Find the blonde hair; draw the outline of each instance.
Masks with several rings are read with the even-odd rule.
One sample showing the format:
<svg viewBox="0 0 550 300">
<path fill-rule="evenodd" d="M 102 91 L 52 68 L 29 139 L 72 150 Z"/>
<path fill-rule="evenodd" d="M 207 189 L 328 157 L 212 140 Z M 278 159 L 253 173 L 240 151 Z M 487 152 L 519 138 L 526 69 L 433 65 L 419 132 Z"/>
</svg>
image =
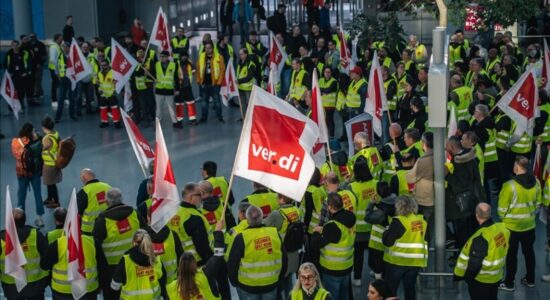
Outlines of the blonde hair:
<svg viewBox="0 0 550 300">
<path fill-rule="evenodd" d="M 309 262 L 305 262 L 299 267 L 298 274 L 298 279 L 295 284 L 293 290 L 294 291 L 299 291 L 303 288 L 302 287 L 299 277 L 301 273 L 306 271 L 310 271 L 314 273 L 316 285 L 316 287 L 321 288 L 323 287 L 320 279 L 320 275 L 315 265 Z"/>
<path fill-rule="evenodd" d="M 133 242 L 140 247 L 139 248 L 139 249 L 141 253 L 149 257 L 149 263 L 152 267 L 154 265 L 156 261 L 156 257 L 154 251 L 151 238 L 147 231 L 143 229 L 138 229 L 135 233 L 133 237 Z"/>
</svg>

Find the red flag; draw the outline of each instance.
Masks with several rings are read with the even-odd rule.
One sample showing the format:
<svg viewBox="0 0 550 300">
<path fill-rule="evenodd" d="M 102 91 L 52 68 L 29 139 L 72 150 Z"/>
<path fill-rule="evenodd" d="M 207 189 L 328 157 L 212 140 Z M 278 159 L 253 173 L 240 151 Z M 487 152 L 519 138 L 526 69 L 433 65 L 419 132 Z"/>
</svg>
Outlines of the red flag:
<svg viewBox="0 0 550 300">
<path fill-rule="evenodd" d="M 544 39 L 544 49 L 542 63 L 543 61 L 542 74 L 542 78 L 546 78 L 546 83 L 545 88 L 547 92 L 550 92 L 550 81 L 549 83 L 550 77 L 550 50 L 546 41 L 546 39 Z"/>
<path fill-rule="evenodd" d="M 72 90 L 76 89 L 76 83 L 83 79 L 92 74 L 92 68 L 89 64 L 86 58 L 83 54 L 75 39 L 73 38 L 70 46 L 69 53 L 69 57 L 67 63 L 67 74 L 72 84 Z"/>
<path fill-rule="evenodd" d="M 233 170 L 233 174 L 259 183 L 275 191 L 285 195 L 297 201 L 301 200 L 315 168 L 314 161 L 309 153 L 318 137 L 318 129 L 313 121 L 305 116 L 288 103 L 280 100 L 259 87 L 254 86 L 252 92 L 239 143 Z"/>
<path fill-rule="evenodd" d="M 387 110 L 387 102 L 386 95 L 383 83 L 382 73 L 377 54 L 375 50 L 369 76 L 367 99 L 365 107 L 365 112 L 370 114 L 373 118 L 372 122 L 374 131 L 377 136 L 382 136 L 382 124 L 383 112 Z"/>
<path fill-rule="evenodd" d="M 269 76 L 268 83 L 266 91 L 273 95 L 277 95 L 276 87 L 275 86 L 275 76 L 275 72 L 274 70 L 270 70 L 269 72 Z"/>
<path fill-rule="evenodd" d="M 26 272 L 23 266 L 27 264 L 27 260 L 24 253 L 18 236 L 16 227 L 13 216 L 9 184 L 7 187 L 5 213 L 5 249 L 2 250 L 5 251 L 5 274 L 14 278 L 17 291 L 19 292 L 27 285 Z"/>
<path fill-rule="evenodd" d="M 270 69 L 275 71 L 273 78 L 274 80 L 272 85 L 276 85 L 280 80 L 281 73 L 285 64 L 285 63 L 288 58 L 288 56 L 285 50 L 281 45 L 275 36 L 271 36 L 272 43 L 269 57 Z"/>
<path fill-rule="evenodd" d="M 341 27 L 340 26 L 340 30 L 338 34 L 340 41 L 340 62 L 342 69 L 346 72 L 344 73 L 349 74 L 350 67 L 351 61 L 351 55 L 346 42 L 345 34 Z"/>
<path fill-rule="evenodd" d="M 373 127 L 372 122 L 372 115 L 365 113 L 363 113 L 349 120 L 345 124 L 345 128 L 348 139 L 348 144 L 349 150 L 348 154 L 350 157 L 354 155 L 356 151 L 354 146 L 353 139 L 356 133 L 361 132 L 367 132 L 368 136 L 370 140 L 370 144 L 373 145 L 374 143 Z"/>
<path fill-rule="evenodd" d="M 521 135 L 523 132 L 527 132 L 531 136 L 534 125 L 535 118 L 539 116 L 538 97 L 538 93 L 536 80 L 536 76 L 531 68 L 525 72 L 514 85 L 501 99 L 496 105 L 513 120 L 516 122 L 517 126 L 515 134 Z"/>
<path fill-rule="evenodd" d="M 84 251 L 82 242 L 80 218 L 77 205 L 76 192 L 74 188 L 73 188 L 69 205 L 67 210 L 67 214 L 64 225 L 64 232 L 67 239 L 67 261 L 68 265 L 67 272 L 67 278 L 71 285 L 71 291 L 74 298 L 77 299 L 81 298 L 86 292 L 86 279 L 85 266 Z"/>
<path fill-rule="evenodd" d="M 121 108 L 120 109 L 121 115 L 131 144 L 138 161 L 146 179 L 149 175 L 149 164 L 154 158 L 154 152 L 152 148 L 148 142 L 144 137 L 137 126 L 133 121 L 129 115 Z"/>
<path fill-rule="evenodd" d="M 150 38 L 149 43 L 157 46 L 160 51 L 167 51 L 171 54 L 172 51 L 171 48 L 169 37 L 167 18 L 161 7 L 160 6 L 158 11 Z"/>
<path fill-rule="evenodd" d="M 5 71 L 0 87 L 0 95 L 2 95 L 8 104 L 12 109 L 13 112 L 16 119 L 18 119 L 18 114 L 21 110 L 21 104 L 16 90 L 13 81 L 9 72 Z"/>
<path fill-rule="evenodd" d="M 544 183 L 543 174 L 543 168 L 541 158 L 541 144 L 537 144 L 536 146 L 536 150 L 533 165 L 533 174 L 539 181 L 541 185 Z"/>
<path fill-rule="evenodd" d="M 175 179 L 170 159 L 167 150 L 162 130 L 159 119 L 156 119 L 156 140 L 154 180 L 153 202 L 151 208 L 151 227 L 155 232 L 159 232 L 176 213 L 180 204 L 180 201 Z"/>
<path fill-rule="evenodd" d="M 228 102 L 231 98 L 235 97 L 239 97 L 238 84 L 233 65 L 233 61 L 234 60 L 230 59 L 227 66 L 226 70 L 225 75 L 222 81 L 222 85 L 220 89 L 220 93 L 222 102 L 225 106 L 228 106 Z"/>
<path fill-rule="evenodd" d="M 325 149 L 325 145 L 329 140 L 329 136 L 327 127 L 326 122 L 325 113 L 322 102 L 320 90 L 318 82 L 317 72 L 314 71 L 312 79 L 311 106 L 311 119 L 316 123 L 319 130 L 319 138 L 314 146 L 312 150 L 312 155 L 316 165 L 318 167 L 322 166 L 326 160 Z"/>
<path fill-rule="evenodd" d="M 116 83 L 116 91 L 118 94 L 129 80 L 134 70 L 137 66 L 138 62 L 112 37 L 111 44 L 112 49 L 111 54 L 111 65 L 113 73 L 113 78 Z"/>
</svg>

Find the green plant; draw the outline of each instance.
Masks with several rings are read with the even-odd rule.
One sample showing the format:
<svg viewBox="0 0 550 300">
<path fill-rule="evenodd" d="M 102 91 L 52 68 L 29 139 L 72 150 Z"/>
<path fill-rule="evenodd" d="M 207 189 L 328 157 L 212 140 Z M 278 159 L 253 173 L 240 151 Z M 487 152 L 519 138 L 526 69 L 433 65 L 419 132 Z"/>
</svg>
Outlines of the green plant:
<svg viewBox="0 0 550 300">
<path fill-rule="evenodd" d="M 352 38 L 354 38 L 359 34 L 358 43 L 359 47 L 363 49 L 367 48 L 373 41 L 384 40 L 388 49 L 396 49 L 397 46 L 403 45 L 405 41 L 402 37 L 406 34 L 401 24 L 398 19 L 396 11 L 390 11 L 385 13 L 380 13 L 375 17 L 368 17 L 363 14 L 357 15 L 354 19 L 349 30 Z"/>
</svg>

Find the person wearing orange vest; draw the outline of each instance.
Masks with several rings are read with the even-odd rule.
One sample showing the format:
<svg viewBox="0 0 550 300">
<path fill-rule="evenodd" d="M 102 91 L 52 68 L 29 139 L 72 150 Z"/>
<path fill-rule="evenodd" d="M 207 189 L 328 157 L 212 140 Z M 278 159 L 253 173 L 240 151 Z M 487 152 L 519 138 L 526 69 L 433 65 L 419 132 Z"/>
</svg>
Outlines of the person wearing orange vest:
<svg viewBox="0 0 550 300">
<path fill-rule="evenodd" d="M 225 65 L 222 56 L 215 50 L 212 41 L 204 43 L 204 51 L 200 52 L 196 67 L 196 75 L 202 101 L 201 118 L 198 122 L 203 123 L 208 121 L 208 114 L 210 103 L 209 101 L 211 97 L 212 99 L 213 108 L 216 113 L 219 122 L 225 123 L 222 114 L 220 92 L 221 85 L 225 76 Z"/>
<path fill-rule="evenodd" d="M 99 99 L 100 115 L 101 123 L 99 127 L 104 128 L 109 126 L 108 115 L 109 107 L 111 112 L 112 118 L 115 128 L 121 128 L 121 117 L 120 112 L 118 106 L 118 101 L 115 95 L 115 82 L 113 76 L 113 72 L 111 69 L 107 60 L 104 60 L 100 62 L 101 70 L 98 74 L 98 83 L 99 87 L 98 89 L 100 97 Z"/>
</svg>

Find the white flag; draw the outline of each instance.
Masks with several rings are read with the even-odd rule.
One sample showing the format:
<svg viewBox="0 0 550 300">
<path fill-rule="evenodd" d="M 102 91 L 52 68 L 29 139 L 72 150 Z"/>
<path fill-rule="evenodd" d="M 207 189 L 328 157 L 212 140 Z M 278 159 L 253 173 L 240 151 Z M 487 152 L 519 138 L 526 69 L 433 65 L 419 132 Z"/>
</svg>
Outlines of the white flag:
<svg viewBox="0 0 550 300">
<path fill-rule="evenodd" d="M 16 119 L 18 119 L 18 115 L 21 110 L 21 104 L 16 90 L 13 81 L 9 72 L 5 71 L 0 87 L 0 95 L 2 95 L 12 110 Z"/>
<path fill-rule="evenodd" d="M 273 85 L 276 85 L 279 81 L 280 83 L 281 73 L 288 57 L 287 53 L 283 47 L 279 42 L 276 37 L 272 35 L 271 37 L 272 41 L 270 53 L 269 57 L 270 69 L 275 71 L 274 76 L 274 80 Z"/>
<path fill-rule="evenodd" d="M 116 84 L 115 88 L 117 93 L 119 93 L 131 77 L 135 68 L 138 66 L 138 62 L 113 38 L 111 40 L 111 66 L 113 73 L 113 79 L 115 80 Z"/>
<path fill-rule="evenodd" d="M 265 90 L 271 94 L 276 96 L 277 94 L 275 83 L 275 71 L 272 69 L 269 70 L 269 75 L 267 89 Z"/>
<path fill-rule="evenodd" d="M 150 162 L 154 159 L 154 152 L 152 148 L 148 142 L 144 137 L 137 126 L 128 114 L 122 109 L 120 109 L 121 114 L 128 136 L 138 161 L 144 173 L 146 179 L 149 175 L 149 166 Z"/>
<path fill-rule="evenodd" d="M 448 132 L 448 138 L 456 135 L 456 134 L 458 130 L 457 120 L 456 116 L 455 107 L 454 105 L 450 107 L 452 108 L 451 109 L 449 117 Z"/>
<path fill-rule="evenodd" d="M 3 250 L 5 255 L 5 273 L 13 278 L 14 278 L 17 291 L 19 292 L 27 285 L 26 272 L 23 266 L 27 264 L 27 260 L 23 251 L 17 232 L 17 230 L 13 216 L 10 192 L 8 184 L 6 195 L 5 218 L 5 245 Z"/>
<path fill-rule="evenodd" d="M 344 73 L 349 75 L 349 73 L 352 67 L 351 64 L 351 54 L 349 50 L 348 46 L 346 42 L 345 33 L 340 25 L 338 35 L 340 43 L 339 53 L 340 55 L 340 68 L 343 72 Z"/>
<path fill-rule="evenodd" d="M 220 89 L 220 93 L 222 102 L 225 106 L 229 106 L 228 101 L 234 97 L 239 97 L 238 84 L 233 65 L 233 60 L 232 57 L 229 61 L 225 71 L 225 75 L 222 81 L 222 85 Z"/>
<path fill-rule="evenodd" d="M 315 142 L 318 138 L 319 132 L 314 122 L 287 103 L 258 87 L 254 86 L 251 95 L 239 142 L 233 170 L 233 174 L 259 183 L 273 190 L 297 201 L 301 201 L 314 171 L 315 165 L 310 153 Z"/>
<path fill-rule="evenodd" d="M 70 46 L 69 53 L 69 58 L 67 64 L 67 75 L 71 83 L 72 90 L 76 89 L 76 84 L 81 80 L 92 74 L 92 68 L 83 54 L 75 39 L 73 38 Z"/>
<path fill-rule="evenodd" d="M 124 110 L 127 111 L 131 111 L 133 108 L 133 100 L 131 86 L 129 81 L 127 81 L 124 86 Z"/>
<path fill-rule="evenodd" d="M 171 47 L 170 43 L 167 18 L 161 7 L 159 8 L 151 34 L 149 44 L 152 44 L 158 47 L 160 53 L 162 51 L 167 51 L 171 54 Z"/>
<path fill-rule="evenodd" d="M 312 150 L 312 155 L 314 160 L 317 167 L 321 167 L 326 161 L 326 156 L 325 152 L 326 144 L 329 140 L 329 136 L 327 127 L 326 123 L 325 112 L 323 107 L 321 95 L 318 81 L 317 72 L 314 71 L 312 77 L 311 107 L 311 118 L 316 124 L 319 130 L 319 138 L 314 146 Z"/>
<path fill-rule="evenodd" d="M 159 232 L 169 221 L 176 214 L 180 204 L 180 201 L 172 166 L 167 150 L 162 130 L 158 117 L 156 120 L 156 138 L 154 183 L 153 202 L 151 208 L 151 227 L 155 232 Z"/>
<path fill-rule="evenodd" d="M 367 99 L 365 107 L 365 112 L 370 114 L 373 118 L 373 129 L 376 135 L 380 137 L 382 136 L 382 124 L 383 112 L 387 110 L 387 100 L 385 91 L 384 86 L 384 81 L 382 77 L 382 73 L 377 54 L 375 50 L 373 57 L 369 78 L 368 87 Z"/>
<path fill-rule="evenodd" d="M 63 230 L 67 239 L 67 254 L 66 252 L 68 266 L 67 271 L 67 279 L 71 284 L 71 291 L 74 298 L 78 299 L 86 294 L 86 283 L 85 262 L 81 231 L 80 218 L 77 205 L 76 192 L 74 188 L 73 188 L 70 201 L 68 208 Z"/>
</svg>

